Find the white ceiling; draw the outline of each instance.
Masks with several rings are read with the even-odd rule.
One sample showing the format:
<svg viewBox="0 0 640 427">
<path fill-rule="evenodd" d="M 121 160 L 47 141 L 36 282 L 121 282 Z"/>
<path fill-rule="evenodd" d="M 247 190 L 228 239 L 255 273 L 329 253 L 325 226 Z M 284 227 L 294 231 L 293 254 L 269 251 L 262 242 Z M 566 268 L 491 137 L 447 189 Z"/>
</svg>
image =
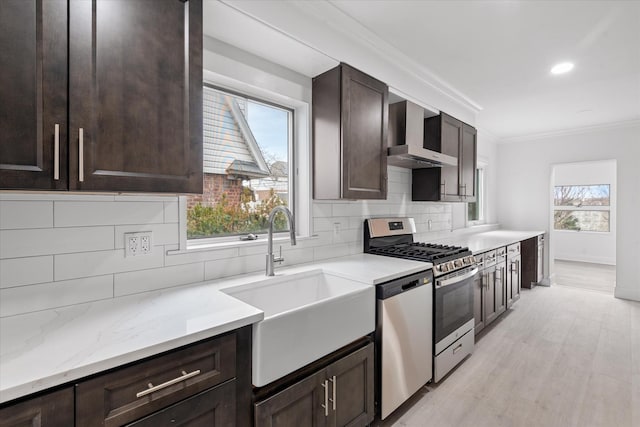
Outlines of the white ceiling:
<svg viewBox="0 0 640 427">
<path fill-rule="evenodd" d="M 506 138 L 640 119 L 640 1 L 503 1 L 473 0 L 441 1 L 411 0 L 330 0 L 331 4 L 451 87 L 482 108 L 477 115 L 476 125 L 502 138 Z M 235 10 L 217 2 L 205 2 L 205 33 L 311 77 L 329 68 L 335 60 Z M 568 75 L 552 76 L 549 72 L 551 66 L 560 61 L 573 61 L 576 68 Z"/>
</svg>

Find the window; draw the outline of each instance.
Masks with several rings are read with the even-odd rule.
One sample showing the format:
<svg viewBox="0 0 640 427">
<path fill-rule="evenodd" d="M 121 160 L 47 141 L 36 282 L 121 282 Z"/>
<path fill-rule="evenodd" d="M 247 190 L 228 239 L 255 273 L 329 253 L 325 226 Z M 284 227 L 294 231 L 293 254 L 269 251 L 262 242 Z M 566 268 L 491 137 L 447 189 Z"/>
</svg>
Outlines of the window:
<svg viewBox="0 0 640 427">
<path fill-rule="evenodd" d="M 205 85 L 203 92 L 203 125 L 204 139 L 203 143 L 204 179 L 203 194 L 187 196 L 187 239 L 196 239 L 253 234 L 266 232 L 268 215 L 275 206 L 282 205 L 292 207 L 293 182 L 290 178 L 292 167 L 293 111 L 282 106 Z M 279 213 L 274 224 L 274 231 L 286 231 L 288 227 L 285 216 Z"/>
<path fill-rule="evenodd" d="M 476 197 L 476 202 L 469 202 L 467 208 L 467 221 L 469 225 L 475 225 L 485 223 L 485 171 L 484 166 L 476 169 L 476 187 L 475 191 Z"/>
<path fill-rule="evenodd" d="M 610 185 L 605 184 L 603 185 L 589 185 L 555 186 L 554 191 L 554 230 L 580 231 L 610 232 Z"/>
</svg>

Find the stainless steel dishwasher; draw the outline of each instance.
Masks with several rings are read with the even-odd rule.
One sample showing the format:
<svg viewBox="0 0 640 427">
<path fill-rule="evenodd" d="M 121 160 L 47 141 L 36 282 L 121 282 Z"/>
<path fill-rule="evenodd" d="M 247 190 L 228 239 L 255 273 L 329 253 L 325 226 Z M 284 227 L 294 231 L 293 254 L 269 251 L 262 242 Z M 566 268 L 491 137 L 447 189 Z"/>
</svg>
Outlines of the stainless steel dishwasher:
<svg viewBox="0 0 640 427">
<path fill-rule="evenodd" d="M 432 378 L 433 290 L 433 275 L 431 270 L 393 280 L 377 286 L 377 324 L 376 333 L 378 378 L 377 395 L 381 419 L 385 418 Z"/>
</svg>

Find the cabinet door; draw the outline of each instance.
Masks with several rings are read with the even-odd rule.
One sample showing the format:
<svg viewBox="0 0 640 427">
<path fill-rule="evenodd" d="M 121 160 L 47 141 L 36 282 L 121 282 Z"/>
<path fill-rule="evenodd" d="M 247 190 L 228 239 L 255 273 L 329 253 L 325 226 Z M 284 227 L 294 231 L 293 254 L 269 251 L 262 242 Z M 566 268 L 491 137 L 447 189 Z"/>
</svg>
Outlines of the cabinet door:
<svg viewBox="0 0 640 427">
<path fill-rule="evenodd" d="M 301 426 L 318 427 L 327 425 L 329 407 L 323 408 L 325 401 L 325 392 L 328 388 L 325 375 L 325 369 L 296 383 L 282 391 L 256 404 L 254 414 L 256 427 L 279 427 Z"/>
<path fill-rule="evenodd" d="M 374 400 L 374 347 L 371 342 L 365 347 L 339 360 L 328 367 L 326 375 L 329 379 L 330 395 L 329 402 L 331 407 L 330 412 L 334 420 L 330 424 L 339 427 L 347 426 L 352 427 L 368 425 L 375 417 Z"/>
<path fill-rule="evenodd" d="M 74 425 L 74 396 L 72 388 L 69 388 L 51 393 L 0 409 L 0 427 L 68 427 Z"/>
<path fill-rule="evenodd" d="M 485 324 L 484 301 L 485 296 L 484 291 L 485 274 L 478 274 L 474 280 L 474 308 L 475 330 L 476 335 L 484 328 Z"/>
<path fill-rule="evenodd" d="M 127 425 L 131 427 L 155 427 L 159 426 L 192 427 L 203 427 L 234 426 L 236 421 L 235 410 L 236 398 L 235 380 L 226 383 L 208 390 L 157 412 L 145 418 Z"/>
<path fill-rule="evenodd" d="M 461 134 L 461 147 L 459 159 L 460 179 L 460 193 L 465 202 L 472 202 L 476 200 L 475 187 L 476 189 L 476 170 L 477 166 L 476 139 L 477 134 L 476 129 L 463 123 Z"/>
<path fill-rule="evenodd" d="M 387 139 L 388 117 L 388 87 L 383 83 L 361 72 L 346 65 L 342 65 L 342 197 L 350 199 L 386 199 L 387 189 Z"/>
<path fill-rule="evenodd" d="M 485 321 L 485 326 L 487 326 L 497 318 L 498 314 L 498 307 L 500 303 L 500 297 L 498 294 L 498 288 L 496 285 L 496 267 L 491 267 L 485 271 L 485 290 L 484 299 Z"/>
<path fill-rule="evenodd" d="M 67 188 L 67 11 L 67 0 L 1 0 L 0 8 L 0 189 L 34 189 L 51 190 Z"/>
<path fill-rule="evenodd" d="M 506 262 L 502 262 L 497 264 L 495 273 L 494 277 L 495 279 L 494 288 L 495 286 L 496 309 L 497 316 L 498 315 L 506 311 L 506 296 L 507 298 L 506 289 Z"/>
<path fill-rule="evenodd" d="M 459 165 L 460 167 L 460 143 L 462 136 L 462 122 L 441 112 L 441 153 L 458 158 Z M 458 167 L 444 166 L 441 169 L 441 181 L 442 195 L 448 197 L 455 196 L 459 196 L 459 188 L 460 184 Z"/>
<path fill-rule="evenodd" d="M 521 282 L 521 257 L 520 256 L 513 258 L 513 269 L 512 276 L 513 274 L 512 287 L 512 294 L 514 302 L 520 298 Z"/>
<path fill-rule="evenodd" d="M 202 0 L 157 0 L 152 2 L 140 0 L 97 0 L 93 1 L 71 1 L 69 9 L 69 92 L 70 190 L 175 192 L 202 193 Z"/>
</svg>

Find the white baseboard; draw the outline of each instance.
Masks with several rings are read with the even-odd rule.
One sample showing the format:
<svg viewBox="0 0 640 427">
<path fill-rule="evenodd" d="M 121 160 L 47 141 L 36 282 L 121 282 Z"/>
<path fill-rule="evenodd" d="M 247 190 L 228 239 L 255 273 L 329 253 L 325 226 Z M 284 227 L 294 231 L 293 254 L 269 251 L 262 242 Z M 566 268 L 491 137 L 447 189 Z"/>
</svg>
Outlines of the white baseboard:
<svg viewBox="0 0 640 427">
<path fill-rule="evenodd" d="M 640 301 L 640 288 L 636 287 L 637 288 L 624 287 L 616 286 L 614 293 L 614 297 L 618 298 L 636 301 Z"/>
<path fill-rule="evenodd" d="M 592 263 L 610 265 L 616 265 L 616 259 L 609 257 L 587 256 L 564 255 L 560 254 L 556 254 L 554 258 L 560 261 L 572 261 L 577 262 Z"/>
</svg>

